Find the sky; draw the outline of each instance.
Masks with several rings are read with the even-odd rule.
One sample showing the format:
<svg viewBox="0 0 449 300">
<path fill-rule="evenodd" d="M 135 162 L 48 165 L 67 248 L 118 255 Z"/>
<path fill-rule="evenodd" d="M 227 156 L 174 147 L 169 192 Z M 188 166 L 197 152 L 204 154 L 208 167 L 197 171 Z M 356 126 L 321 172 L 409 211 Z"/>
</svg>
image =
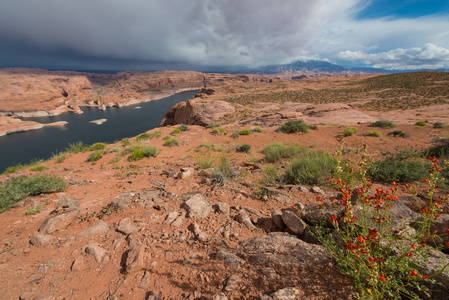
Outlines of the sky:
<svg viewBox="0 0 449 300">
<path fill-rule="evenodd" d="M 348 67 L 372 67 L 393 70 L 449 69 L 449 0 L 210 0 L 0 0 L 0 67 L 37 67 L 51 69 L 94 70 L 160 70 L 164 69 L 208 71 L 289 63 L 298 60 L 323 60 Z"/>
</svg>

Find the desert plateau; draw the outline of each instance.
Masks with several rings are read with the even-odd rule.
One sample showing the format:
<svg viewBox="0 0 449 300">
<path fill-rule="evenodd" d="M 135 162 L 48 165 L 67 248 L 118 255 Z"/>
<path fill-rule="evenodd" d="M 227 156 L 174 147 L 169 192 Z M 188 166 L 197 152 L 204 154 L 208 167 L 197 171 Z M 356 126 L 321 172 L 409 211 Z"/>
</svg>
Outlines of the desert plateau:
<svg viewBox="0 0 449 300">
<path fill-rule="evenodd" d="M 149 100 L 188 89 L 198 89 L 194 98 L 173 106 L 162 119 L 159 127 L 111 144 L 72 144 L 49 160 L 9 167 L 0 177 L 0 265 L 1 299 L 333 299 L 356 299 L 364 296 L 361 285 L 329 251 L 324 241 L 331 240 L 365 263 L 360 271 L 378 275 L 366 284 L 376 286 L 382 282 L 393 282 L 395 270 L 389 270 L 383 258 L 389 262 L 416 255 L 404 268 L 412 268 L 408 288 L 415 295 L 428 299 L 447 299 L 449 295 L 449 273 L 441 268 L 449 263 L 448 251 L 449 237 L 445 232 L 449 227 L 448 180 L 435 183 L 438 177 L 449 177 L 449 167 L 444 164 L 449 154 L 449 73 L 421 72 L 382 75 L 364 74 L 288 73 L 272 75 L 228 74 L 189 72 L 127 72 L 115 74 L 102 74 L 26 69 L 2 69 L 0 73 L 0 132 L 9 133 L 32 129 L 44 125 L 19 120 L 22 115 L 76 113 L 82 105 L 103 107 L 122 106 Z M 348 227 L 355 220 L 367 220 L 366 230 L 351 237 Z M 427 231 L 433 235 L 417 235 L 419 221 L 429 214 L 432 222 Z M 377 239 L 393 236 L 395 243 L 385 245 Z M 378 257 L 365 251 L 368 244 L 379 251 Z M 376 212 L 367 218 L 364 202 Z M 335 181 L 339 176 L 348 182 Z M 416 277 L 422 285 L 414 285 Z"/>
</svg>

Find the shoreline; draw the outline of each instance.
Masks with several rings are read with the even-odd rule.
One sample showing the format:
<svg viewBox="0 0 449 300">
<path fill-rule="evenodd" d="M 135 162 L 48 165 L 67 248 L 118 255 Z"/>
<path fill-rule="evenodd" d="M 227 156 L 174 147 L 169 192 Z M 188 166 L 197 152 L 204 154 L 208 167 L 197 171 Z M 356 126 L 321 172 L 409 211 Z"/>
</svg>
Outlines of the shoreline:
<svg viewBox="0 0 449 300">
<path fill-rule="evenodd" d="M 198 85 L 198 87 L 191 87 L 185 88 L 175 89 L 164 91 L 153 92 L 153 95 L 147 95 L 140 99 L 130 99 L 123 103 L 117 103 L 111 102 L 91 105 L 87 104 L 80 105 L 77 107 L 97 107 L 100 109 L 105 110 L 108 108 L 114 107 L 118 108 L 125 107 L 141 103 L 160 100 L 164 98 L 169 97 L 182 92 L 194 90 L 201 89 L 201 85 Z M 0 112 L 0 116 L 16 118 L 22 119 L 23 118 L 27 118 L 48 117 L 60 115 L 68 112 L 82 114 L 82 110 L 72 109 L 66 106 L 62 106 L 54 110 L 42 111 L 16 112 L 12 111 L 6 112 Z M 38 124 L 46 125 L 42 123 Z"/>
</svg>

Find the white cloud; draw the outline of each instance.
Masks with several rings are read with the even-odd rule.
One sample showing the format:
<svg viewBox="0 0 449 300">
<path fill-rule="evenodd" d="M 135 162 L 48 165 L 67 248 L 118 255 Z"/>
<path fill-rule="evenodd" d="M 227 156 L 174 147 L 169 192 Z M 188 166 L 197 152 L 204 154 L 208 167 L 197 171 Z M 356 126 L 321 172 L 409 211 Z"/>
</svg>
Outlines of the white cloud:
<svg viewBox="0 0 449 300">
<path fill-rule="evenodd" d="M 341 59 L 354 61 L 359 60 L 366 64 L 371 65 L 377 68 L 383 68 L 392 70 L 417 69 L 426 69 L 449 68 L 449 49 L 429 43 L 422 47 L 414 47 L 406 49 L 400 48 L 384 52 L 374 53 L 364 53 L 360 51 L 353 51 L 347 50 L 338 54 L 337 57 Z"/>
</svg>

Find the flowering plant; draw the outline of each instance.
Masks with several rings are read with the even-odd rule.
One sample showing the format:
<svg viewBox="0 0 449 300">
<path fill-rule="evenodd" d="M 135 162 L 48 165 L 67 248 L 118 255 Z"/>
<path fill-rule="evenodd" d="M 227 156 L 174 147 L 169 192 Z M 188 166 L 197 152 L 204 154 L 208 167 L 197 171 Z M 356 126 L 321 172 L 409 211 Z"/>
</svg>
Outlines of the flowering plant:
<svg viewBox="0 0 449 300">
<path fill-rule="evenodd" d="M 336 177 L 327 178 L 341 192 L 341 197 L 332 200 L 334 206 L 342 208 L 342 214 L 330 215 L 329 223 L 334 227 L 333 234 L 319 226 L 316 236 L 321 243 L 336 260 L 341 270 L 352 277 L 358 290 L 357 297 L 365 299 L 401 299 L 405 298 L 418 299 L 423 295 L 429 295 L 430 288 L 439 283 L 437 279 L 448 267 L 449 261 L 441 259 L 437 269 L 422 268 L 429 256 L 437 257 L 438 250 L 449 247 L 449 242 L 444 243 L 442 237 L 449 234 L 449 228 L 442 233 L 432 229 L 432 225 L 440 216 L 442 204 L 449 199 L 449 191 L 445 196 L 433 197 L 440 181 L 440 164 L 435 157 L 428 158 L 432 165 L 429 171 L 429 177 L 424 180 L 427 185 L 426 192 L 429 198 L 427 205 L 420 210 L 419 214 L 410 212 L 408 217 L 397 215 L 397 207 L 401 206 L 396 195 L 399 185 L 393 181 L 388 189 L 375 189 L 374 194 L 371 190 L 373 185 L 366 173 L 368 162 L 365 145 L 360 165 L 361 185 L 358 189 L 354 189 L 341 179 L 343 171 L 340 165 L 342 148 L 336 153 L 338 162 Z M 417 192 L 413 190 L 412 185 L 405 185 L 416 199 Z M 324 210 L 326 205 L 318 205 L 320 209 Z M 319 202 L 323 202 L 322 198 L 318 197 Z"/>
</svg>

